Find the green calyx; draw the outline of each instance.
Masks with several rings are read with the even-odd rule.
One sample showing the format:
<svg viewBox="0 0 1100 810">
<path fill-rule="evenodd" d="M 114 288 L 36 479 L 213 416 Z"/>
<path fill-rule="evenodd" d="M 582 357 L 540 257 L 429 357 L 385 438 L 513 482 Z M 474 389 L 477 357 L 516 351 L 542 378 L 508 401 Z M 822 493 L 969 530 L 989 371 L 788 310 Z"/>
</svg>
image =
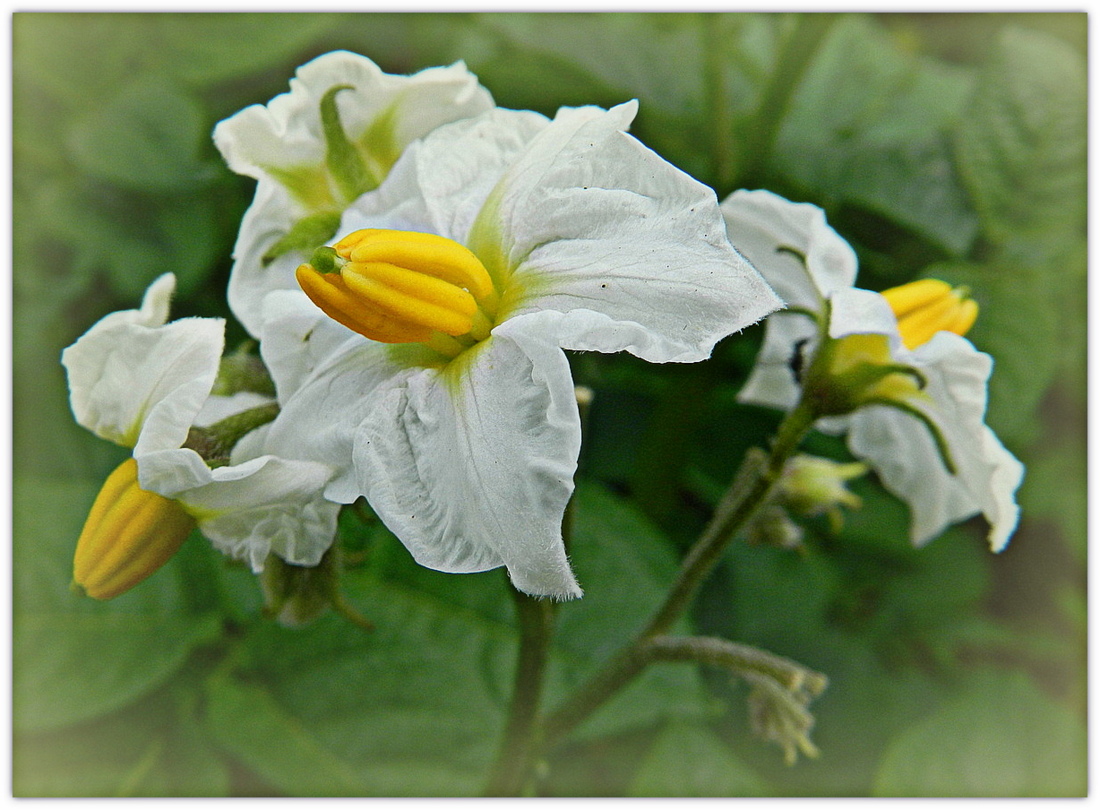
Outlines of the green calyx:
<svg viewBox="0 0 1100 810">
<path fill-rule="evenodd" d="M 323 96 L 320 103 L 320 115 L 326 147 L 325 164 L 333 180 L 344 198 L 344 203 L 349 203 L 364 193 L 378 186 L 379 181 L 371 171 L 359 150 L 348 138 L 341 123 L 335 97 L 340 91 L 354 89 L 350 84 L 332 86 Z"/>
<path fill-rule="evenodd" d="M 196 452 L 212 467 L 224 466 L 229 463 L 231 451 L 238 441 L 246 434 L 274 420 L 279 412 L 278 403 L 272 402 L 230 416 L 206 427 L 192 427 L 183 446 Z"/>
<path fill-rule="evenodd" d="M 307 255 L 318 246 L 330 241 L 337 231 L 342 215 L 336 211 L 323 211 L 303 217 L 284 235 L 271 246 L 261 257 L 261 264 L 266 267 L 273 261 L 281 256 L 291 252 L 296 252 Z"/>
</svg>

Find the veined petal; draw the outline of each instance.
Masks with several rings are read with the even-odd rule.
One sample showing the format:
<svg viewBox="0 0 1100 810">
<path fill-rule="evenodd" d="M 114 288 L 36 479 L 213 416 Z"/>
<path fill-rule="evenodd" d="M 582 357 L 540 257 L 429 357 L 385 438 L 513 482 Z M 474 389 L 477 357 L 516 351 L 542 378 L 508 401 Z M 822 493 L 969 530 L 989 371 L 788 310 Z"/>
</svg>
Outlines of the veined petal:
<svg viewBox="0 0 1100 810">
<path fill-rule="evenodd" d="M 566 357 L 557 347 L 509 322 L 442 372 L 425 368 L 378 399 L 355 435 L 355 464 L 361 487 L 376 512 L 423 566 L 449 572 L 475 572 L 505 565 L 515 586 L 528 593 L 565 599 L 581 595 L 566 556 L 561 533 L 561 521 L 572 490 L 580 439 L 579 417 Z"/>
<path fill-rule="evenodd" d="M 261 333 L 260 352 L 265 365 L 274 383 L 280 404 L 284 404 L 320 364 L 351 339 L 355 345 L 361 345 L 363 338 L 329 317 L 299 289 L 274 291 L 265 298 L 263 309 L 264 326 Z"/>
<path fill-rule="evenodd" d="M 152 285 L 141 310 L 114 313 L 99 321 L 61 355 L 68 374 L 71 405 L 77 422 L 101 437 L 144 452 L 180 446 L 212 387 L 217 373 L 224 340 L 224 320 L 208 318 L 187 318 L 164 324 L 169 287 L 163 277 Z"/>
<path fill-rule="evenodd" d="M 751 262 L 788 306 L 819 312 L 831 294 L 854 285 L 858 266 L 856 254 L 849 244 L 827 224 L 823 210 L 809 203 L 793 203 L 767 190 L 738 190 L 725 199 L 721 206 L 730 240 Z"/>
<path fill-rule="evenodd" d="M 548 119 L 534 112 L 494 109 L 486 113 L 441 127 L 407 149 L 377 192 L 362 197 L 349 207 L 341 224 L 340 234 L 368 227 L 394 228 L 435 233 L 465 244 L 472 226 L 496 184 L 536 135 L 549 125 Z"/>
<path fill-rule="evenodd" d="M 196 519 L 200 530 L 217 548 L 230 556 L 248 561 L 254 572 L 260 572 L 269 553 L 274 553 L 293 564 L 316 566 L 334 539 L 339 505 L 325 500 L 321 493 L 332 471 L 324 465 L 311 462 L 282 459 L 267 455 L 236 465 L 208 470 L 207 482 L 178 494 L 177 498 Z"/>
<path fill-rule="evenodd" d="M 898 358 L 917 367 L 928 381 L 924 391 L 931 403 L 923 408 L 944 434 L 958 472 L 953 477 L 943 465 L 927 428 L 918 420 L 896 410 L 878 407 L 863 409 L 852 414 L 848 442 L 853 453 L 874 465 L 885 486 L 909 504 L 912 516 L 911 538 L 915 545 L 922 545 L 941 533 L 946 526 L 981 512 L 990 524 L 989 543 L 996 552 L 1005 546 L 1018 521 L 1018 509 L 1014 497 L 1023 475 L 1023 466 L 1007 451 L 984 422 L 987 380 L 993 366 L 989 356 L 976 350 L 966 339 L 950 333 L 941 333 L 911 353 L 902 353 Z"/>
<path fill-rule="evenodd" d="M 511 272 L 501 312 L 513 318 L 532 317 L 565 348 L 609 352 L 626 350 L 653 362 L 692 362 L 707 358 L 716 341 L 757 321 L 781 305 L 766 283 L 730 245 L 713 192 L 659 157 L 625 132 L 637 106 L 633 102 L 605 111 L 588 108 L 564 111 L 539 133 L 500 182 L 486 206 L 490 214 L 476 226 L 496 236 Z"/>
<path fill-rule="evenodd" d="M 421 369 L 400 362 L 391 347 L 354 335 L 319 363 L 312 371 L 300 379 L 300 385 L 282 401 L 280 413 L 268 427 L 263 451 L 281 457 L 316 461 L 332 468 L 334 473 L 325 490 L 325 497 L 341 503 L 350 503 L 362 494 L 352 467 L 353 436 L 358 425 L 379 407 L 378 402 L 390 388 L 400 387 L 408 376 L 416 373 Z M 403 348 L 424 349 L 418 346 Z"/>
</svg>

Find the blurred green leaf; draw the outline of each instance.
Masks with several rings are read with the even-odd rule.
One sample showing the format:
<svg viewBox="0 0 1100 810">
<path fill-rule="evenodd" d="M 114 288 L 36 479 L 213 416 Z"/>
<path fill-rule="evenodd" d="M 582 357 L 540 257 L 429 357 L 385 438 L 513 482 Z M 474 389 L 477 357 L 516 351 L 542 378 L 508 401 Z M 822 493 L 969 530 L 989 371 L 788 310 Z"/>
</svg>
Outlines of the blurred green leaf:
<svg viewBox="0 0 1100 810">
<path fill-rule="evenodd" d="M 1052 521 L 1062 530 L 1064 542 L 1082 565 L 1087 562 L 1088 528 L 1087 454 L 1084 447 L 1073 441 L 1044 447 L 1044 451 L 1028 464 L 1027 475 L 1019 496 L 1023 514 L 1031 518 Z"/>
<path fill-rule="evenodd" d="M 1015 26 L 1004 29 L 977 85 L 966 116 L 959 119 L 954 140 L 959 167 L 986 230 L 997 240 L 1027 232 L 1083 228 L 1086 202 L 1086 81 L 1085 60 L 1072 46 L 1052 35 Z"/>
<path fill-rule="evenodd" d="M 634 797 L 714 797 L 765 796 L 768 791 L 761 778 L 738 758 L 723 740 L 705 727 L 675 722 L 664 729 L 640 764 L 629 794 Z"/>
<path fill-rule="evenodd" d="M 152 37 L 159 43 L 158 63 L 185 82 L 198 85 L 206 85 L 263 72 L 277 66 L 281 71 L 285 63 L 291 71 L 295 66 L 287 61 L 307 55 L 309 46 L 348 16 L 329 13 L 179 13 L 142 15 Z"/>
<path fill-rule="evenodd" d="M 1069 345 L 1064 339 L 1066 321 L 1073 318 L 1070 297 L 1073 286 L 1067 273 L 1059 277 L 1059 268 L 1029 263 L 1040 259 L 1002 254 L 985 264 L 951 263 L 929 266 L 923 275 L 942 279 L 952 284 L 968 286 L 980 309 L 978 320 L 967 336 L 976 346 L 994 357 L 994 368 L 989 384 L 987 422 L 1004 442 L 1021 446 L 1034 439 L 1040 426 L 1034 412 L 1059 369 L 1062 354 Z"/>
<path fill-rule="evenodd" d="M 946 136 L 950 126 L 962 113 L 973 81 L 967 71 L 938 62 L 903 54 L 880 27 L 861 15 L 840 15 L 797 91 L 779 134 L 775 158 L 778 170 L 807 195 L 830 203 L 844 202 L 872 211 L 918 233 L 952 254 L 963 255 L 978 233 L 977 220 L 954 173 Z"/>
<path fill-rule="evenodd" d="M 199 730 L 191 713 L 184 710 L 177 694 L 161 692 L 127 709 L 95 721 L 47 733 L 18 735 L 13 751 L 12 772 L 13 795 L 20 797 L 162 797 L 223 796 L 228 793 L 230 780 L 226 764 L 219 759 Z"/>
<path fill-rule="evenodd" d="M 240 759 L 266 781 L 292 795 L 319 797 L 356 795 L 364 788 L 353 768 L 321 745 L 297 719 L 285 711 L 263 686 L 222 679 L 211 680 L 208 686 L 206 711 L 208 732 L 219 746 Z"/>
<path fill-rule="evenodd" d="M 550 706 L 569 688 L 580 683 L 639 632 L 663 598 L 680 566 L 664 537 L 627 502 L 598 487 L 581 484 L 575 495 L 576 516 L 570 555 L 578 580 L 586 593 L 582 599 L 561 605 L 554 645 L 569 662 L 562 672 L 563 682 L 549 682 L 547 689 Z M 663 717 L 697 717 L 710 713 L 697 671 L 693 667 L 673 664 L 650 667 L 576 731 L 582 737 L 614 733 L 651 724 Z M 679 624 L 678 631 L 688 630 L 686 621 Z"/>
<path fill-rule="evenodd" d="M 137 588 L 105 604 L 70 592 L 72 555 L 83 521 L 98 488 L 96 483 L 57 481 L 17 476 L 14 482 L 13 566 L 16 573 L 13 598 L 13 712 L 15 728 L 28 731 L 46 731 L 96 717 L 131 703 L 172 676 L 196 646 L 208 641 L 217 633 L 215 616 L 186 613 L 186 599 L 171 563 Z"/>
<path fill-rule="evenodd" d="M 135 79 L 74 124 L 67 136 L 69 151 L 76 165 L 91 176 L 128 188 L 145 191 L 169 192 L 193 189 L 214 177 L 214 167 L 200 160 L 199 153 L 208 136 L 202 108 L 197 102 L 168 79 L 155 75 L 144 75 Z"/>
<path fill-rule="evenodd" d="M 1082 797 L 1087 794 L 1085 722 L 1040 692 L 1026 676 L 1014 672 L 990 672 L 974 676 L 963 691 L 932 715 L 920 721 L 895 738 L 884 751 L 874 785 L 875 796 L 994 797 Z"/>
<path fill-rule="evenodd" d="M 396 583 L 375 581 L 363 584 L 355 604 L 378 628 L 369 634 L 330 614 L 305 628 L 293 630 L 267 623 L 253 627 L 244 640 L 257 679 L 212 684 L 206 725 L 217 743 L 258 771 L 272 786 L 289 795 L 331 794 L 389 796 L 465 795 L 476 793 L 494 752 L 503 716 L 514 644 L 512 629 L 499 626 Z M 340 775 L 321 784 L 324 775 Z"/>
</svg>

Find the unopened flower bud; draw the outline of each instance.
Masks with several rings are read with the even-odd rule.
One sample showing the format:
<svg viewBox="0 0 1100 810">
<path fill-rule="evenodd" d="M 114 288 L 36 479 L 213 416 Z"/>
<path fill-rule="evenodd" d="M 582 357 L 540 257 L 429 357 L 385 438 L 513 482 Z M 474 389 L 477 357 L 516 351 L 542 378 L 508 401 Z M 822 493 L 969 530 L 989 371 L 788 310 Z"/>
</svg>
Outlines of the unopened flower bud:
<svg viewBox="0 0 1100 810">
<path fill-rule="evenodd" d="M 840 507 L 860 508 L 863 502 L 857 495 L 846 488 L 847 482 L 868 472 L 870 467 L 861 462 L 840 463 L 824 458 L 801 454 L 787 460 L 778 485 L 779 500 L 785 508 L 802 517 L 815 517 L 828 514 L 834 531 L 840 530 L 842 521 Z"/>
<path fill-rule="evenodd" d="M 112 472 L 105 482 L 92 507 L 77 544 L 74 560 L 73 583 L 89 596 L 103 600 L 112 598 L 132 588 L 155 572 L 175 554 L 195 526 L 195 520 L 178 502 L 140 488 L 137 479 L 137 461 L 131 457 Z"/>
</svg>

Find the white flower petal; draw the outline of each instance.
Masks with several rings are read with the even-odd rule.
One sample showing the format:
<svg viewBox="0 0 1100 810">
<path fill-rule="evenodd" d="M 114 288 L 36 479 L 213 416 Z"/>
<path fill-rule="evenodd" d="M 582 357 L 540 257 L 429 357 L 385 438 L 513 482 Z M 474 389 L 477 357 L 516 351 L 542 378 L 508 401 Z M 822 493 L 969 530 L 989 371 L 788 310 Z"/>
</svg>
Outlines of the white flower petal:
<svg viewBox="0 0 1100 810">
<path fill-rule="evenodd" d="M 766 190 L 739 190 L 727 197 L 721 206 L 730 240 L 750 261 L 788 305 L 819 312 L 824 302 L 833 292 L 853 286 L 857 273 L 857 257 L 852 247 L 828 225 L 823 210 L 809 203 L 794 203 Z M 803 255 L 805 262 L 791 254 L 791 250 Z"/>
<path fill-rule="evenodd" d="M 198 520 L 199 528 L 217 548 L 230 556 L 248 561 L 254 571 L 260 572 L 269 553 L 274 553 L 294 565 L 315 566 L 334 541 L 339 505 L 321 498 L 321 492 L 332 470 L 321 464 L 262 456 L 242 464 L 208 470 L 207 483 L 181 493 L 176 497 Z"/>
<path fill-rule="evenodd" d="M 801 362 L 804 366 L 812 358 L 817 338 L 817 326 L 809 317 L 801 313 L 780 311 L 771 315 L 766 322 L 764 339 L 757 356 L 756 362 L 738 396 L 741 402 L 786 410 L 790 410 L 796 405 L 801 394 L 801 389 L 794 372 L 794 366 Z"/>
<path fill-rule="evenodd" d="M 561 115 L 537 136 L 494 193 L 495 229 L 512 271 L 508 295 L 516 299 L 509 314 L 516 319 L 537 314 L 538 328 L 548 330 L 563 348 L 609 352 L 626 350 L 653 362 L 693 362 L 707 358 L 718 340 L 751 324 L 781 305 L 762 279 L 729 244 L 713 191 L 684 174 L 623 131 L 637 110 L 634 102 L 603 112 L 588 108 Z"/>
<path fill-rule="evenodd" d="M 260 258 L 304 216 L 325 212 L 339 213 L 346 203 L 334 185 L 325 165 L 325 145 L 320 116 L 320 100 L 332 87 L 344 84 L 354 87 L 335 96 L 342 126 L 352 142 L 358 142 L 376 182 L 380 182 L 407 146 L 443 124 L 476 115 L 493 107 L 491 96 L 463 64 L 427 69 L 411 76 L 386 75 L 369 59 L 342 50 L 321 56 L 302 66 L 290 83 L 290 91 L 275 97 L 266 105 L 252 105 L 216 125 L 214 141 L 233 171 L 259 179 L 254 201 L 246 213 L 233 251 L 234 263 L 227 292 L 231 309 L 252 336 L 261 336 L 263 298 L 272 290 L 297 289 L 293 271 L 309 257 L 293 250 L 264 266 Z"/>
<path fill-rule="evenodd" d="M 264 299 L 269 292 L 276 290 L 299 290 L 295 275 L 296 267 L 309 258 L 296 251 L 288 252 L 263 265 L 261 259 L 277 242 L 287 234 L 302 215 L 301 206 L 294 202 L 284 187 L 275 182 L 259 182 L 252 203 L 243 216 L 240 230 L 233 249 L 234 262 L 227 289 L 228 303 L 235 317 L 253 337 L 259 338 L 263 324 L 262 311 Z"/>
<path fill-rule="evenodd" d="M 361 196 L 347 211 L 340 229 L 341 234 L 368 227 L 382 227 L 435 233 L 463 243 L 467 242 L 470 229 L 493 189 L 536 135 L 547 128 L 549 121 L 543 116 L 533 112 L 495 109 L 481 115 L 441 127 L 407 149 L 377 192 Z"/>
<path fill-rule="evenodd" d="M 291 81 L 289 92 L 274 97 L 266 106 L 252 105 L 218 124 L 214 132 L 215 143 L 234 172 L 258 178 L 268 176 L 270 170 L 322 165 L 326 151 L 319 112 L 320 98 L 334 86 L 347 84 L 353 87 L 336 95 L 336 105 L 349 140 L 356 141 L 384 115 L 397 154 L 405 145 L 447 122 L 475 115 L 494 106 L 490 95 L 462 63 L 425 70 L 408 77 L 385 74 L 370 59 L 344 50 L 322 55 L 300 67 Z"/>
<path fill-rule="evenodd" d="M 833 338 L 840 338 L 855 334 L 878 334 L 887 336 L 890 340 L 891 352 L 896 353 L 901 350 L 901 340 L 898 329 L 897 320 L 885 298 L 879 293 L 858 288 L 844 288 L 836 291 L 829 298 L 830 309 L 829 336 Z"/>
<path fill-rule="evenodd" d="M 319 364 L 350 340 L 359 345 L 363 338 L 330 318 L 300 290 L 279 290 L 269 294 L 264 300 L 260 349 L 262 358 L 274 383 L 280 403 L 285 403 L 298 389 Z"/>
<path fill-rule="evenodd" d="M 862 409 L 851 416 L 848 443 L 853 453 L 871 463 L 887 488 L 911 506 L 911 538 L 915 545 L 923 545 L 941 533 L 947 526 L 981 512 L 990 524 L 989 542 L 995 552 L 1002 549 L 1015 528 L 1018 516 L 1014 495 L 1022 479 L 1023 468 L 983 422 L 986 404 L 986 387 L 993 361 L 963 338 L 950 333 L 941 333 L 911 353 L 902 353 L 898 358 L 917 367 L 929 381 L 924 391 L 932 402 L 922 407 L 943 432 L 958 472 L 952 476 L 943 464 L 927 428 L 917 419 L 893 409 L 878 407 Z"/>
<path fill-rule="evenodd" d="M 581 595 L 569 566 L 561 536 L 561 520 L 572 490 L 580 439 L 580 423 L 567 361 L 560 349 L 514 327 L 498 329 L 494 336 L 458 361 L 467 367 L 441 373 L 427 369 L 409 377 L 403 386 L 391 389 L 366 417 L 355 439 L 355 462 L 362 488 L 373 508 L 423 566 L 450 572 L 473 572 L 506 565 L 515 587 L 532 594 L 568 598 Z"/>
<path fill-rule="evenodd" d="M 923 546 L 944 531 L 947 527 L 976 513 L 979 509 L 970 494 L 945 468 L 932 438 L 924 424 L 914 417 L 891 408 L 876 405 L 863 408 L 848 417 L 847 444 L 853 455 L 869 464 L 876 472 L 886 489 L 908 504 L 910 511 L 910 538 L 915 546 Z"/>
<path fill-rule="evenodd" d="M 68 374 L 71 405 L 77 422 L 103 438 L 145 451 L 180 446 L 211 389 L 218 370 L 224 339 L 224 320 L 207 318 L 188 318 L 165 324 L 171 285 L 165 281 L 170 276 L 161 276 L 148 291 L 142 309 L 113 313 L 101 319 L 61 355 Z"/>
<path fill-rule="evenodd" d="M 281 412 L 269 426 L 264 446 L 265 451 L 280 457 L 316 461 L 331 467 L 335 472 L 325 491 L 326 498 L 342 503 L 351 503 L 361 494 L 352 466 L 353 437 L 356 428 L 371 412 L 380 407 L 378 403 L 388 389 L 402 384 L 405 378 L 419 370 L 394 358 L 400 351 L 355 335 L 322 361 L 281 404 Z M 414 351 L 423 347 L 400 347 Z"/>
<path fill-rule="evenodd" d="M 195 418 L 193 424 L 197 427 L 206 427 L 236 414 L 272 403 L 272 397 L 249 391 L 241 391 L 228 396 L 210 395 Z"/>
</svg>

